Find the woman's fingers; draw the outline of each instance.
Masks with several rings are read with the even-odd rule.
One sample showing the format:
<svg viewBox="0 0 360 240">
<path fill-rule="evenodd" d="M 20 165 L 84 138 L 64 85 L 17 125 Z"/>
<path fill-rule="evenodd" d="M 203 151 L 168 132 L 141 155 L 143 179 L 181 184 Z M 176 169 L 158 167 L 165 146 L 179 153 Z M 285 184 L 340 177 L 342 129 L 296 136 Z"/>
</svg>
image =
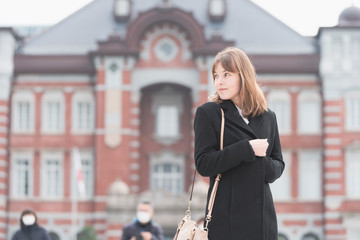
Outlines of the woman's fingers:
<svg viewBox="0 0 360 240">
<path fill-rule="evenodd" d="M 269 144 L 268 145 L 267 139 L 254 139 L 249 141 L 253 149 L 256 156 L 262 157 L 266 156 L 266 152 Z"/>
</svg>

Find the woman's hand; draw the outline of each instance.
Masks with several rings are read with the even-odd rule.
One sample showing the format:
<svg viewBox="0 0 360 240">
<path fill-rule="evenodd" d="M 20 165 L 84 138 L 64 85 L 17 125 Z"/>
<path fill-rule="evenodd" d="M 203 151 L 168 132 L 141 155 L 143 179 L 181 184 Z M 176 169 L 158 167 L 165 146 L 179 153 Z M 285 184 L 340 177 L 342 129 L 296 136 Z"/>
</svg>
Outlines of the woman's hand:
<svg viewBox="0 0 360 240">
<path fill-rule="evenodd" d="M 255 156 L 264 157 L 266 156 L 266 152 L 269 144 L 268 145 L 267 139 L 257 139 L 253 140 L 250 140 L 249 142 L 253 149 L 255 154 Z"/>
</svg>

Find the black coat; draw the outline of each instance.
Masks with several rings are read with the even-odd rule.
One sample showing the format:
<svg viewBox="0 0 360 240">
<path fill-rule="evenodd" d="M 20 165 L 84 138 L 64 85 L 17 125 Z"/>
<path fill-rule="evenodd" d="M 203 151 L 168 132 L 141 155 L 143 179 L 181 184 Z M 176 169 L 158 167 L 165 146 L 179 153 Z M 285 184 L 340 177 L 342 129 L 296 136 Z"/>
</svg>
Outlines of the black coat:
<svg viewBox="0 0 360 240">
<path fill-rule="evenodd" d="M 194 123 L 195 135 L 195 162 L 197 170 L 201 175 L 210 177 L 210 185 L 208 195 L 208 200 L 214 183 L 215 178 L 218 173 L 222 174 L 213 209 L 212 219 L 209 224 L 209 240 L 278 240 L 276 213 L 269 185 L 281 176 L 285 165 L 282 159 L 281 147 L 275 114 L 270 110 L 254 118 L 249 118 L 249 125 L 245 123 L 232 101 L 228 100 L 218 104 L 211 102 L 204 104 L 197 109 Z M 249 142 L 252 139 L 263 139 L 268 138 L 269 144 L 266 157 L 255 157 L 254 152 Z M 219 106 L 223 109 L 225 114 L 224 149 L 219 151 L 220 140 L 221 114 Z"/>
<path fill-rule="evenodd" d="M 31 226 L 25 227 L 19 230 L 13 235 L 12 240 L 51 240 L 50 236 L 49 235 L 45 229 L 37 225 L 35 225 Z"/>
<path fill-rule="evenodd" d="M 140 223 L 137 220 L 132 223 L 128 224 L 123 228 L 123 232 L 121 240 L 129 240 L 133 237 L 139 237 L 141 234 L 141 232 L 146 231 L 151 233 L 152 235 L 152 240 L 162 240 L 164 239 L 162 231 L 162 229 L 158 224 L 154 223 L 151 221 L 147 224 L 144 225 Z"/>
</svg>

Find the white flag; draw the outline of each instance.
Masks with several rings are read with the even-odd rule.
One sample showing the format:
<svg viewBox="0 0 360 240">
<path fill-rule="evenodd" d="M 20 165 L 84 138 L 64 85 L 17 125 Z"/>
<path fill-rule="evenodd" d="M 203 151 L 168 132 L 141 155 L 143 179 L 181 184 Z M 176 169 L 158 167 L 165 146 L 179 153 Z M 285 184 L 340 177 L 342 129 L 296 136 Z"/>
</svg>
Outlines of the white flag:
<svg viewBox="0 0 360 240">
<path fill-rule="evenodd" d="M 78 148 L 74 148 L 73 151 L 73 157 L 74 165 L 75 177 L 80 198 L 85 198 L 86 196 L 85 184 L 83 176 L 82 166 L 81 161 L 81 156 Z"/>
</svg>

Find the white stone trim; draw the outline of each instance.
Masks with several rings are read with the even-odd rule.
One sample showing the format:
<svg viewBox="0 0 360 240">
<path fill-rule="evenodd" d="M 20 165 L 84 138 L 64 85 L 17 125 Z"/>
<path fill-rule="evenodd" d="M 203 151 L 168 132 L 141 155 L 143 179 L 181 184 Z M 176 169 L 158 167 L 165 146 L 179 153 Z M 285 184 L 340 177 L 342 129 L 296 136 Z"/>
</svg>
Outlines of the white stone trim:
<svg viewBox="0 0 360 240">
<path fill-rule="evenodd" d="M 341 156 L 342 152 L 341 150 L 335 149 L 326 149 L 324 152 L 325 156 Z"/>
<path fill-rule="evenodd" d="M 132 170 L 136 170 L 140 169 L 140 164 L 138 163 L 131 163 L 129 166 L 130 169 Z"/>
<path fill-rule="evenodd" d="M 8 107 L 6 106 L 0 106 L 0 113 L 6 113 L 7 115 L 8 111 Z"/>
<path fill-rule="evenodd" d="M 108 130 L 106 129 L 96 129 L 95 134 L 98 135 L 104 135 L 109 133 L 116 134 L 126 135 L 135 136 L 139 136 L 139 130 L 129 129 L 130 128 L 125 128 L 123 129 Z"/>
<path fill-rule="evenodd" d="M 337 106 L 325 106 L 324 108 L 324 112 L 327 113 L 340 113 L 341 111 L 341 107 Z"/>
<path fill-rule="evenodd" d="M 21 74 L 16 76 L 16 82 L 21 83 L 33 83 L 31 82 L 38 83 L 45 83 L 49 82 L 54 83 L 52 82 L 67 83 L 87 83 L 92 82 L 93 78 L 88 75 L 78 74 L 48 74 Z"/>
<path fill-rule="evenodd" d="M 324 140 L 324 144 L 327 145 L 340 145 L 342 143 L 342 139 L 340 138 L 325 138 Z"/>
<path fill-rule="evenodd" d="M 313 83 L 317 83 L 319 80 L 318 76 L 314 74 L 258 74 L 257 77 L 258 82 L 282 82 L 286 83 L 290 81 L 305 82 Z M 317 89 L 320 87 L 314 87 Z"/>
<path fill-rule="evenodd" d="M 328 123 L 339 123 L 341 122 L 341 118 L 336 116 L 327 116 L 324 118 L 324 122 L 327 124 Z"/>
<path fill-rule="evenodd" d="M 342 173 L 338 172 L 328 172 L 326 173 L 325 174 L 325 179 L 341 179 L 342 175 Z"/>
<path fill-rule="evenodd" d="M 341 190 L 342 188 L 342 184 L 325 184 L 325 190 L 335 190 L 333 191 L 337 190 Z"/>
<path fill-rule="evenodd" d="M 191 89 L 192 90 L 193 98 L 194 102 L 197 102 L 198 97 L 198 87 L 200 84 L 200 77 L 198 69 L 180 68 L 152 68 L 150 69 L 144 68 L 142 69 L 134 69 L 132 76 L 132 93 L 140 92 L 141 89 L 148 86 L 160 83 L 167 83 L 180 84 Z"/>
<path fill-rule="evenodd" d="M 342 166 L 342 161 L 340 160 L 336 161 L 325 161 L 325 163 L 324 163 L 326 168 L 338 168 Z"/>
<path fill-rule="evenodd" d="M 324 130 L 325 133 L 341 133 L 341 128 L 339 127 L 325 127 Z"/>
</svg>

